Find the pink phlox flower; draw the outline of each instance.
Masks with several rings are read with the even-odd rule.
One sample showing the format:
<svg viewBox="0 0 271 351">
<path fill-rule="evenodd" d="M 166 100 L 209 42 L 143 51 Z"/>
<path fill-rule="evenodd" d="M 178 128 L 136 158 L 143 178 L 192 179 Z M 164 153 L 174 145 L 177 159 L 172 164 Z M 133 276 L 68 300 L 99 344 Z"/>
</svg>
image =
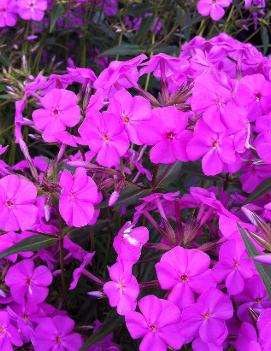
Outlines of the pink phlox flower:
<svg viewBox="0 0 271 351">
<path fill-rule="evenodd" d="M 152 145 L 150 153 L 150 160 L 154 163 L 158 163 L 169 164 L 178 161 L 188 161 L 186 150 L 187 143 L 188 143 L 192 136 L 192 132 L 185 129 L 188 121 L 186 113 L 179 111 L 175 106 L 171 106 L 167 107 L 154 109 L 151 120 L 144 123 L 138 131 L 138 135 L 139 139 L 143 144 Z"/>
<path fill-rule="evenodd" d="M 86 170 L 83 168 L 77 168 L 73 176 L 68 170 L 64 170 L 61 175 L 59 183 L 62 189 L 59 201 L 59 210 L 61 215 L 67 224 L 71 226 L 80 227 L 87 225 L 92 219 L 94 215 L 95 211 L 94 206 L 98 201 L 98 190 L 96 185 L 92 178 L 88 176 Z"/>
<path fill-rule="evenodd" d="M 252 324 L 247 322 L 242 323 L 242 324 L 240 329 L 235 343 L 235 347 L 237 351 L 262 351 L 261 345 L 259 344 L 258 339 L 257 332 Z"/>
<path fill-rule="evenodd" d="M 157 275 L 161 288 L 165 290 L 171 290 L 168 299 L 176 304 L 180 307 L 183 308 L 194 303 L 195 301 L 195 293 L 199 294 L 212 287 L 215 287 L 216 283 L 209 268 L 210 262 L 209 256 L 205 253 L 196 249 L 185 249 L 176 245 L 176 247 L 165 253 L 162 257 L 159 263 L 155 265 Z"/>
<path fill-rule="evenodd" d="M 44 17 L 45 11 L 47 8 L 47 0 L 17 0 L 18 13 L 22 19 L 27 20 L 41 21 Z"/>
<path fill-rule="evenodd" d="M 48 287 L 52 282 L 52 275 L 50 271 L 46 266 L 40 265 L 35 268 L 33 260 L 29 259 L 27 259 L 15 264 L 9 269 L 5 278 L 6 285 L 10 288 L 10 291 L 14 301 L 20 304 L 27 302 L 35 304 L 39 304 L 45 300 L 48 294 Z"/>
<path fill-rule="evenodd" d="M 233 307 L 230 298 L 219 290 L 214 288 L 211 288 L 203 293 L 198 299 L 196 303 L 185 308 L 182 315 L 182 321 L 180 326 L 187 338 L 187 342 L 195 337 L 201 339 L 205 343 L 220 346 L 222 345 L 228 334 L 227 326 L 225 321 L 230 319 L 233 315 Z"/>
<path fill-rule="evenodd" d="M 9 27 L 15 26 L 15 25 L 17 21 L 17 9 L 16 2 L 12 0 L 1 0 L 0 7 L 0 28 L 8 26 Z"/>
<path fill-rule="evenodd" d="M 201 49 L 202 48 L 195 48 L 194 53 L 194 54 L 191 58 L 190 62 L 192 66 L 192 68 L 197 74 L 197 75 L 211 70 L 216 67 L 216 65 L 220 63 L 224 58 L 226 54 L 224 49 L 216 46 L 211 48 L 209 51 Z"/>
<path fill-rule="evenodd" d="M 265 79 L 265 77 L 261 74 L 254 74 L 252 75 L 247 75 L 241 79 L 237 88 L 236 97 L 237 103 L 246 108 L 248 112 L 248 117 L 250 121 L 255 121 L 259 115 L 260 116 L 269 113 L 271 109 L 270 93 L 271 87 L 271 83 Z"/>
<path fill-rule="evenodd" d="M 245 287 L 241 294 L 234 296 L 234 299 L 239 305 L 237 313 L 240 320 L 251 323 L 253 321 L 250 313 L 249 312 L 249 308 L 252 308 L 256 312 L 260 314 L 265 308 L 270 308 L 271 304 L 267 292 L 259 275 L 256 275 L 247 279 L 245 282 Z"/>
<path fill-rule="evenodd" d="M 173 57 L 163 53 L 159 53 L 161 54 L 154 55 L 148 60 L 150 61 L 145 62 L 141 65 L 144 67 L 140 70 L 140 75 L 142 75 L 148 73 L 153 73 L 153 74 L 156 78 L 165 79 L 181 71 L 182 67 L 181 62 L 179 57 Z"/>
<path fill-rule="evenodd" d="M 93 83 L 97 78 L 95 74 L 92 70 L 88 68 L 74 67 L 68 67 L 67 70 L 69 74 L 73 77 L 74 82 L 76 82 L 82 84 L 86 83 L 89 85 Z"/>
<path fill-rule="evenodd" d="M 246 279 L 252 277 L 255 273 L 255 268 L 252 261 L 248 256 L 246 249 L 241 239 L 234 238 L 229 240 L 222 244 L 219 253 L 219 260 L 214 267 L 213 270 L 214 275 L 218 282 L 225 281 L 226 286 L 229 294 L 234 295 L 238 294 L 242 292 L 244 288 Z"/>
<path fill-rule="evenodd" d="M 250 193 L 254 191 L 258 185 L 262 183 L 263 181 L 269 177 L 270 177 L 271 171 L 271 165 L 259 164 L 259 165 L 255 163 L 251 162 L 247 162 L 249 163 L 243 164 L 241 171 L 240 179 L 242 186 L 242 190 L 248 193 Z"/>
<path fill-rule="evenodd" d="M 77 104 L 77 98 L 76 94 L 71 91 L 63 89 L 52 89 L 44 96 L 40 98 L 40 103 L 42 108 L 35 110 L 32 115 L 33 120 L 37 129 L 41 130 L 45 141 L 57 141 L 55 137 L 58 133 L 63 132 L 68 128 L 73 127 L 79 122 L 81 117 L 80 108 Z"/>
<path fill-rule="evenodd" d="M 169 301 L 161 299 L 153 295 L 149 295 L 144 297 L 139 301 L 138 306 L 141 313 L 137 312 L 131 312 L 126 315 L 125 318 L 126 325 L 130 334 L 133 339 L 143 338 L 138 349 L 141 351 L 166 351 L 168 347 L 175 349 L 180 349 L 184 343 L 184 339 L 180 332 L 179 325 L 181 318 L 181 314 L 179 308 L 173 303 Z"/>
<path fill-rule="evenodd" d="M 137 82 L 140 76 L 137 68 L 147 57 L 143 54 L 126 61 L 112 61 L 106 69 L 102 71 L 102 72 L 94 83 L 94 87 L 97 89 L 101 88 L 102 89 L 108 91 L 112 88 L 118 89 L 122 88 L 126 88 L 126 89 L 137 86 Z"/>
<path fill-rule="evenodd" d="M 140 129 L 142 125 L 142 122 L 150 119 L 152 115 L 152 110 L 149 101 L 142 97 L 138 96 L 133 97 L 127 90 L 123 89 L 116 92 L 110 100 L 109 103 L 108 112 L 109 112 L 117 116 L 121 116 L 123 123 L 128 135 L 131 142 L 141 146 L 141 142 L 138 138 L 138 129 Z"/>
<path fill-rule="evenodd" d="M 13 175 L 9 175 L 0 179 L 0 228 L 5 231 L 18 230 L 25 230 L 29 229 L 34 225 L 37 218 L 37 214 L 38 210 L 35 204 L 37 193 L 37 189 L 31 181 L 26 178 L 22 176 Z"/>
<path fill-rule="evenodd" d="M 83 139 L 83 143 L 88 145 L 92 151 L 94 151 L 97 155 L 97 163 L 106 167 L 118 166 L 121 157 L 125 154 L 129 147 L 129 139 L 120 117 L 107 112 L 100 113 L 98 112 L 95 114 L 87 115 L 86 119 L 79 128 L 79 133 Z"/>
<path fill-rule="evenodd" d="M 121 260 L 125 264 L 135 264 L 140 257 L 142 248 L 145 243 L 149 240 L 149 232 L 147 228 L 142 226 L 134 228 L 131 222 L 127 222 L 121 229 L 118 234 L 114 239 L 113 246 L 118 255 L 118 260 Z"/>
<path fill-rule="evenodd" d="M 17 329 L 13 324 L 10 319 L 9 315 L 7 311 L 2 309 L 1 311 L 0 309 L 0 349 L 4 351 L 12 351 L 13 349 L 13 345 L 18 347 L 23 345 L 21 338 Z"/>
<path fill-rule="evenodd" d="M 197 5 L 197 9 L 200 15 L 205 16 L 210 16 L 214 21 L 218 21 L 219 20 L 224 16 L 225 12 L 225 8 L 229 7 L 231 5 L 232 1 L 233 0 L 199 0 L 199 1 Z"/>
<path fill-rule="evenodd" d="M 43 318 L 38 325 L 35 330 L 32 342 L 34 347 L 36 351 L 54 351 L 58 350 L 65 351 L 78 351 L 83 343 L 82 337 L 78 333 L 74 333 L 73 331 L 75 324 L 72 319 L 66 316 L 57 315 L 51 318 Z"/>
<path fill-rule="evenodd" d="M 14 322 L 17 327 L 17 329 L 20 333 L 20 335 L 24 343 L 32 342 L 31 341 L 37 321 L 44 316 L 39 306 L 35 304 L 29 303 L 21 305 L 22 304 L 12 303 L 7 308 L 10 317 Z"/>
<path fill-rule="evenodd" d="M 132 274 L 130 265 L 126 265 L 125 263 L 117 262 L 112 266 L 108 268 L 109 274 L 111 281 L 106 282 L 104 285 L 103 290 L 109 300 L 110 307 L 116 307 L 118 314 L 122 315 L 126 315 L 130 311 L 134 310 L 136 307 L 136 300 L 139 294 L 139 285 L 136 279 Z"/>
<path fill-rule="evenodd" d="M 237 125 L 240 118 L 239 114 L 236 115 L 231 113 L 232 108 L 238 109 L 232 104 L 227 108 L 227 104 L 232 100 L 232 87 L 226 75 L 216 73 L 205 73 L 196 78 L 192 91 L 191 103 L 192 111 L 198 114 L 202 114 L 202 117 L 206 124 L 215 132 L 225 132 L 226 128 L 225 121 L 229 126 Z M 231 119 L 228 122 L 227 119 Z"/>
<path fill-rule="evenodd" d="M 233 139 L 225 133 L 217 133 L 212 131 L 202 119 L 196 125 L 194 134 L 192 138 L 188 143 L 187 148 L 187 154 L 190 160 L 194 161 L 202 157 L 202 168 L 205 175 L 212 176 L 223 172 L 225 165 L 231 164 L 236 161 L 236 157 Z"/>
</svg>

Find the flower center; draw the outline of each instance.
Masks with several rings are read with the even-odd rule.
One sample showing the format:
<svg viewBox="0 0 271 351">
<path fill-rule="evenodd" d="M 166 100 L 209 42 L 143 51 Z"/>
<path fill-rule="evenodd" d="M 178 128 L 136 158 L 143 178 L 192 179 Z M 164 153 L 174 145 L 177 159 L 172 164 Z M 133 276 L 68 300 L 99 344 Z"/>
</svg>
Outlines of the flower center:
<svg viewBox="0 0 271 351">
<path fill-rule="evenodd" d="M 204 319 L 209 319 L 210 318 L 210 314 L 208 312 L 204 314 L 203 315 Z"/>
<path fill-rule="evenodd" d="M 125 286 L 123 282 L 119 282 L 118 287 L 119 289 L 123 289 Z"/>
<path fill-rule="evenodd" d="M 154 325 L 152 325 L 149 327 L 151 331 L 156 332 L 157 331 L 157 327 Z"/>
<path fill-rule="evenodd" d="M 124 116 L 124 121 L 125 123 L 129 123 L 129 117 L 128 116 Z"/>
<path fill-rule="evenodd" d="M 70 194 L 70 198 L 71 200 L 75 200 L 76 198 L 76 193 L 75 192 L 71 192 Z"/>
<path fill-rule="evenodd" d="M 54 115 L 58 115 L 59 114 L 59 110 L 58 109 L 54 109 L 53 112 Z"/>
<path fill-rule="evenodd" d="M 59 344 L 61 343 L 61 336 L 57 335 L 56 338 L 56 343 Z"/>
<path fill-rule="evenodd" d="M 255 299 L 256 303 L 260 303 L 263 299 L 264 298 L 259 297 Z"/>
<path fill-rule="evenodd" d="M 167 135 L 167 139 L 172 140 L 175 138 L 175 133 L 171 131 L 172 132 L 168 132 Z"/>
<path fill-rule="evenodd" d="M 31 286 L 32 282 L 31 278 L 27 278 L 26 283 L 28 286 Z"/>
<path fill-rule="evenodd" d="M 0 326 L 0 335 L 4 335 L 6 332 L 6 328 L 4 326 Z"/>
<path fill-rule="evenodd" d="M 180 278 L 182 282 L 187 282 L 188 280 L 188 276 L 184 274 L 183 276 L 182 274 Z"/>
<path fill-rule="evenodd" d="M 25 314 L 24 313 L 23 318 L 26 322 L 27 321 L 29 320 L 29 316 Z"/>
<path fill-rule="evenodd" d="M 14 205 L 14 203 L 10 200 L 9 199 L 6 203 L 7 207 L 12 208 Z"/>
<path fill-rule="evenodd" d="M 212 145 L 213 148 L 217 148 L 219 144 L 218 140 L 215 140 Z"/>
<path fill-rule="evenodd" d="M 260 102 L 261 96 L 260 92 L 259 94 L 258 92 L 255 96 L 256 102 Z"/>
<path fill-rule="evenodd" d="M 217 107 L 221 107 L 222 105 L 220 98 L 219 97 L 216 101 L 216 103 Z M 212 3 L 215 4 L 216 2 L 216 0 L 213 0 Z"/>
<path fill-rule="evenodd" d="M 105 142 L 108 142 L 109 141 L 109 137 L 107 135 L 103 135 L 103 137 L 102 137 Z"/>
<path fill-rule="evenodd" d="M 239 266 L 237 261 L 234 261 L 233 267 L 234 269 L 238 269 Z"/>
</svg>

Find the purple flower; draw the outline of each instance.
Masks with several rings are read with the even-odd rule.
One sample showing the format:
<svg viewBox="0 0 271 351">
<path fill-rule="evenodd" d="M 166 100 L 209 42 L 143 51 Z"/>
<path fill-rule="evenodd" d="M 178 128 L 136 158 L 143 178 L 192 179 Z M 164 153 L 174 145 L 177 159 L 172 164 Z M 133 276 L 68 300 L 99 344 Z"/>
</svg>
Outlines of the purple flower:
<svg viewBox="0 0 271 351">
<path fill-rule="evenodd" d="M 110 267 L 108 269 L 110 277 L 113 280 L 104 284 L 103 291 L 107 295 L 111 307 L 117 307 L 117 312 L 121 315 L 125 315 L 130 311 L 136 309 L 136 300 L 139 293 L 139 287 L 138 283 L 136 279 L 132 274 L 131 267 L 118 262 Z"/>
<path fill-rule="evenodd" d="M 265 77 L 261 74 L 255 74 L 253 75 L 248 75 L 242 78 L 239 83 L 236 94 L 236 99 L 238 103 L 246 108 L 248 113 L 248 117 L 250 121 L 255 121 L 258 117 L 267 113 L 270 111 L 271 107 L 270 95 L 271 83 L 265 79 Z"/>
<path fill-rule="evenodd" d="M 83 143 L 89 145 L 90 149 L 97 154 L 97 163 L 106 167 L 118 166 L 121 157 L 125 154 L 129 147 L 129 140 L 120 117 L 107 112 L 100 113 L 98 112 L 94 114 L 92 113 L 87 114 L 86 119 L 79 128 L 79 132 L 83 139 Z"/>
<path fill-rule="evenodd" d="M 118 255 L 118 260 L 121 260 L 125 264 L 135 264 L 139 259 L 141 254 L 141 250 L 143 246 L 149 239 L 149 232 L 147 228 L 142 226 L 134 229 L 130 222 L 127 222 L 119 232 L 115 238 L 113 244 L 114 248 Z"/>
<path fill-rule="evenodd" d="M 139 351 L 166 351 L 168 346 L 174 349 L 179 349 L 183 344 L 183 338 L 180 332 L 179 326 L 181 315 L 179 308 L 171 302 L 166 300 L 160 299 L 153 295 L 148 295 L 141 299 L 138 304 L 141 313 L 135 312 L 130 312 L 125 316 L 126 326 L 133 339 L 143 338 L 140 344 Z"/>
<path fill-rule="evenodd" d="M 95 81 L 94 86 L 97 89 L 102 89 L 108 92 L 113 88 L 116 89 L 125 88 L 127 89 L 132 87 L 137 86 L 137 82 L 139 78 L 139 73 L 137 68 L 147 57 L 143 54 L 136 57 L 126 61 L 112 61 L 106 69 L 102 71 L 97 80 Z"/>
<path fill-rule="evenodd" d="M 208 255 L 196 249 L 187 249 L 177 246 L 163 255 L 159 263 L 155 266 L 158 279 L 161 287 L 166 290 L 171 290 L 168 299 L 183 308 L 194 303 L 195 299 L 195 293 L 201 293 L 211 287 L 215 287 L 215 281 L 209 268 L 210 263 L 210 259 Z"/>
<path fill-rule="evenodd" d="M 214 267 L 213 271 L 216 278 L 219 282 L 225 280 L 226 286 L 230 295 L 235 295 L 242 292 L 244 288 L 244 283 L 245 279 L 254 276 L 255 270 L 253 263 L 248 256 L 247 252 L 242 241 L 235 238 L 230 240 L 229 240 L 222 244 L 219 253 L 219 261 Z"/>
<path fill-rule="evenodd" d="M 81 336 L 77 333 L 73 333 L 74 326 L 74 322 L 69 317 L 63 316 L 55 316 L 51 318 L 43 318 L 39 323 L 35 331 L 33 339 L 33 344 L 36 351 L 78 351 L 82 344 L 82 340 Z"/>
<path fill-rule="evenodd" d="M 203 16 L 210 16 L 214 21 L 218 21 L 219 20 L 223 17 L 225 12 L 224 8 L 229 7 L 232 1 L 233 0 L 199 0 L 197 7 L 198 12 Z"/>
<path fill-rule="evenodd" d="M 8 312 L 4 310 L 0 310 L 0 349 L 4 351 L 12 351 L 13 349 L 12 345 L 18 346 L 18 347 L 23 345 L 23 343 L 19 335 L 18 331 L 11 322 L 10 319 Z"/>
<path fill-rule="evenodd" d="M 69 171 L 65 170 L 62 172 L 59 183 L 62 189 L 59 201 L 59 210 L 61 215 L 65 221 L 68 225 L 77 227 L 81 227 L 90 223 L 94 215 L 95 211 L 94 206 L 98 201 L 98 190 L 96 185 L 92 178 L 88 176 L 84 168 L 77 168 L 73 176 Z"/>
<path fill-rule="evenodd" d="M 12 0 L 1 0 L 0 5 L 0 28 L 8 26 L 11 27 L 15 25 L 17 21 L 16 7 L 16 3 Z"/>
<path fill-rule="evenodd" d="M 110 100 L 109 103 L 108 112 L 121 117 L 126 131 L 128 135 L 131 142 L 140 145 L 141 143 L 138 137 L 138 130 L 141 128 L 142 122 L 150 119 L 152 115 L 152 110 L 149 101 L 139 95 L 134 97 L 128 93 L 128 91 L 124 89 L 121 90 L 116 92 Z"/>
<path fill-rule="evenodd" d="M 21 18 L 25 20 L 29 20 L 40 21 L 43 19 L 45 10 L 47 9 L 47 0 L 17 0 L 18 12 Z"/>
<path fill-rule="evenodd" d="M 26 259 L 14 265 L 9 269 L 5 278 L 5 283 L 10 289 L 11 294 L 14 301 L 20 304 L 27 302 L 35 304 L 39 304 L 45 300 L 48 294 L 48 287 L 52 282 L 52 274 L 46 266 L 42 266 L 34 267 L 34 263 L 31 259 Z"/>
<path fill-rule="evenodd" d="M 38 208 L 34 205 L 36 198 L 37 194 L 37 190 L 33 183 L 24 177 L 15 175 L 9 175 L 0 179 L 0 228 L 5 231 L 16 230 L 23 230 L 30 229 L 35 223 L 37 216 Z"/>
<path fill-rule="evenodd" d="M 138 131 L 138 137 L 141 142 L 148 145 L 154 145 L 150 152 L 150 160 L 154 163 L 158 163 L 169 164 L 178 161 L 187 161 L 186 146 L 192 135 L 189 131 L 185 130 L 187 123 L 187 115 L 173 106 L 153 109 L 153 116 L 151 120 L 143 123 Z"/>
<path fill-rule="evenodd" d="M 52 141 L 58 141 L 57 138 L 58 133 L 64 132 L 67 127 L 73 127 L 79 122 L 81 117 L 80 108 L 77 104 L 77 96 L 71 91 L 63 89 L 53 89 L 47 93 L 44 97 L 40 98 L 40 104 L 43 107 L 34 111 L 32 117 L 36 127 L 42 131 L 44 140 L 49 142 Z"/>
<path fill-rule="evenodd" d="M 235 301 L 237 302 L 239 307 L 237 312 L 238 316 L 241 321 L 252 322 L 252 318 L 248 308 L 252 308 L 256 312 L 260 314 L 265 308 L 271 307 L 271 304 L 267 292 L 259 275 L 256 275 L 246 280 L 244 289 L 241 294 L 234 296 Z"/>
<path fill-rule="evenodd" d="M 235 343 L 235 347 L 237 351 L 262 351 L 262 349 L 258 341 L 257 333 L 255 329 L 252 324 L 245 322 L 244 323 L 243 322 L 239 331 L 237 339 Z"/>
<path fill-rule="evenodd" d="M 202 119 L 197 124 L 195 128 L 194 134 L 192 138 L 188 143 L 187 148 L 187 153 L 190 160 L 194 161 L 202 157 L 202 167 L 204 174 L 211 176 L 221 173 L 224 169 L 225 165 L 233 164 L 236 160 L 234 145 L 232 138 L 225 133 L 217 133 L 212 131 Z"/>
<path fill-rule="evenodd" d="M 181 326 L 188 340 L 191 340 L 195 337 L 200 339 L 203 343 L 210 344 L 210 351 L 212 346 L 218 346 L 222 345 L 227 336 L 228 332 L 225 321 L 231 318 L 233 314 L 233 309 L 231 301 L 229 297 L 221 292 L 220 290 L 212 288 L 212 289 L 206 291 L 200 296 L 195 304 L 187 307 L 183 310 Z"/>
</svg>

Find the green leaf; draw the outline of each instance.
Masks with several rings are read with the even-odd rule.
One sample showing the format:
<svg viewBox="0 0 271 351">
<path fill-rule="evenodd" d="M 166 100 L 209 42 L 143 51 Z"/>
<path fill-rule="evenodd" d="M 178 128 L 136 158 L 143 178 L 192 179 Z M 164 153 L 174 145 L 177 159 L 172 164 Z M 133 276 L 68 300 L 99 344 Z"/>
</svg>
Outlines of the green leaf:
<svg viewBox="0 0 271 351">
<path fill-rule="evenodd" d="M 125 206 L 137 204 L 139 199 L 149 195 L 151 194 L 151 190 L 149 189 L 137 189 L 139 188 L 131 185 L 130 185 L 123 190 L 118 201 L 117 201 L 115 206 L 117 207 L 125 205 Z"/>
<path fill-rule="evenodd" d="M 245 204 L 251 203 L 252 202 L 262 196 L 265 195 L 271 191 L 271 177 L 270 177 L 265 180 L 250 194 L 245 202 Z"/>
<path fill-rule="evenodd" d="M 49 32 L 51 33 L 53 30 L 55 26 L 57 21 L 60 17 L 64 15 L 65 11 L 65 9 L 63 5 L 61 4 L 57 4 L 52 10 L 50 13 L 50 25 Z"/>
<path fill-rule="evenodd" d="M 159 171 L 157 177 L 157 179 L 159 179 L 157 186 L 164 189 L 169 190 L 173 190 L 173 185 L 175 185 L 175 182 L 181 179 L 181 175 L 182 169 L 183 164 L 181 162 L 177 162 L 172 166 L 164 166 L 160 166 Z M 167 169 L 168 167 L 168 171 L 167 173 Z"/>
<path fill-rule="evenodd" d="M 33 252 L 38 251 L 41 249 L 50 247 L 56 243 L 57 243 L 58 239 L 58 238 L 52 236 L 46 235 L 38 235 L 36 236 L 30 237 L 23 240 L 17 243 L 0 254 L 0 259 L 10 255 L 15 254 L 19 252 Z"/>
<path fill-rule="evenodd" d="M 79 351 L 86 351 L 88 348 L 102 339 L 117 328 L 123 323 L 123 319 L 119 316 L 116 314 L 115 310 L 112 310 L 108 315 L 107 317 L 100 328 L 94 334 L 89 337 Z"/>
<path fill-rule="evenodd" d="M 268 294 L 270 301 L 271 299 L 271 266 L 266 266 L 254 261 L 254 263 L 261 278 L 264 284 Z M 260 255 L 260 252 L 256 249 L 254 245 L 245 232 L 242 227 L 238 225 L 238 227 L 250 257 L 252 258 L 258 255 Z"/>
<path fill-rule="evenodd" d="M 266 26 L 262 26 L 261 29 L 261 37 L 263 45 L 263 52 L 265 56 L 268 51 L 269 43 L 269 35 L 268 30 Z"/>
<path fill-rule="evenodd" d="M 121 56 L 130 55 L 136 55 L 140 54 L 145 51 L 141 49 L 138 45 L 134 44 L 122 44 L 124 45 L 116 46 L 114 47 L 104 51 L 99 55 L 98 56 L 98 57 L 107 56 L 113 56 L 117 55 Z"/>
</svg>

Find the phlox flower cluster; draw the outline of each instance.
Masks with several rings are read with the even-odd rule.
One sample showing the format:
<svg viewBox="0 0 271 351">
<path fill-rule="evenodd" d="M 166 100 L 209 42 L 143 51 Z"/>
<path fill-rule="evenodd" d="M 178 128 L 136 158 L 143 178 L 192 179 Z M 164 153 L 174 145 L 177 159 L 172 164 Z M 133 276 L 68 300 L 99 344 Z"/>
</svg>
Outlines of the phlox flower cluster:
<svg viewBox="0 0 271 351">
<path fill-rule="evenodd" d="M 105 335 L 97 316 L 113 315 L 122 325 L 121 333 L 112 334 L 111 325 L 105 338 L 95 338 L 88 351 L 119 350 L 123 333 L 141 351 L 159 351 L 189 349 L 197 351 L 220 351 L 232 348 L 238 351 L 270 350 L 271 303 L 266 289 L 239 232 L 238 225 L 252 235 L 256 248 L 262 256 L 270 238 L 263 237 L 258 225 L 270 221 L 270 193 L 246 205 L 247 198 L 263 180 L 271 176 L 270 140 L 271 112 L 271 61 L 249 44 L 243 44 L 224 34 L 208 40 L 198 37 L 184 45 L 178 57 L 159 54 L 148 58 L 143 54 L 126 61 L 113 61 L 98 76 L 89 68 L 68 67 L 66 74 L 40 75 L 28 78 L 20 99 L 15 103 L 14 136 L 16 145 L 24 159 L 12 165 L 4 161 L 8 146 L 0 146 L 0 260 L 1 270 L 0 303 L 0 350 L 9 351 L 24 347 L 37 351 L 78 351 L 90 334 Z M 73 295 L 83 297 L 83 302 L 97 304 L 100 313 L 90 313 L 90 318 L 76 314 L 70 303 Z"/>
</svg>

